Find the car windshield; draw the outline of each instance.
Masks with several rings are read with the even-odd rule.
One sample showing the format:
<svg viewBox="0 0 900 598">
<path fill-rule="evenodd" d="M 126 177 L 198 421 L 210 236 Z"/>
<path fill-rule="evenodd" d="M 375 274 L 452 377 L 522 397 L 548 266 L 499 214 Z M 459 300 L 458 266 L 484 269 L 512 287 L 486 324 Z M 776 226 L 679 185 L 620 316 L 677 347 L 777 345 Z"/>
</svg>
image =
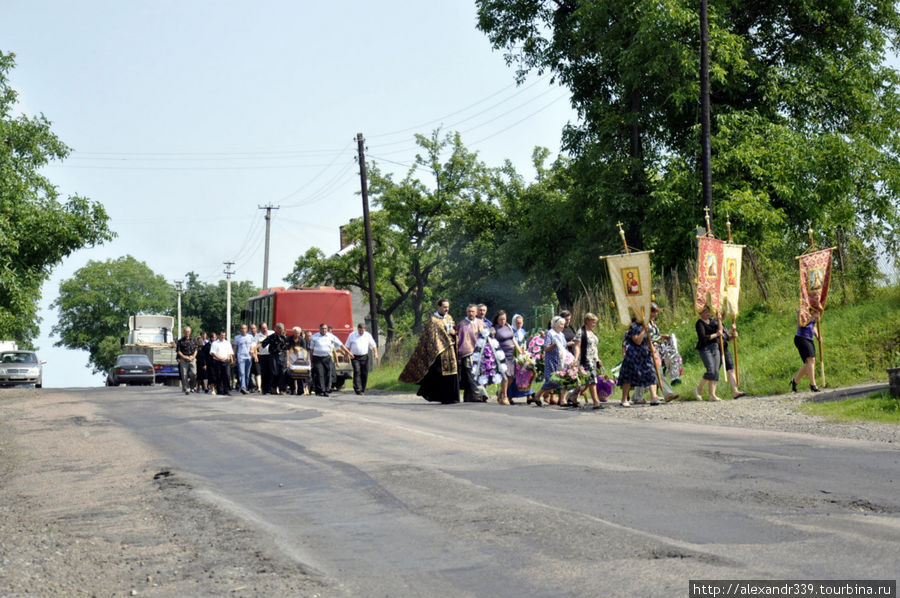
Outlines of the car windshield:
<svg viewBox="0 0 900 598">
<path fill-rule="evenodd" d="M 144 365 L 152 365 L 149 360 L 145 355 L 120 355 L 117 360 L 117 365 L 121 366 Z"/>
<path fill-rule="evenodd" d="M 0 362 L 5 363 L 37 363 L 37 358 L 35 353 L 29 352 L 5 352 L 0 358 Z"/>
</svg>

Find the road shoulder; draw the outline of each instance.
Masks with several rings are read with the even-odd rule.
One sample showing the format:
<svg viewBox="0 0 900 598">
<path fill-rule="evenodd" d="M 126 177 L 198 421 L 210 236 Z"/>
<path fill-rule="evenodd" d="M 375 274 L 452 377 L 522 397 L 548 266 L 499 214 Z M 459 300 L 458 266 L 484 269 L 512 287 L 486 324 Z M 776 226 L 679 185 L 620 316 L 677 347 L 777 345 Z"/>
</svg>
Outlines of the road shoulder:
<svg viewBox="0 0 900 598">
<path fill-rule="evenodd" d="M 318 596 L 325 588 L 248 525 L 201 500 L 188 481 L 124 429 L 101 416 L 93 404 L 75 399 L 61 391 L 19 389 L 7 391 L 0 396 L 0 557 L 0 596 L 144 595 Z"/>
</svg>

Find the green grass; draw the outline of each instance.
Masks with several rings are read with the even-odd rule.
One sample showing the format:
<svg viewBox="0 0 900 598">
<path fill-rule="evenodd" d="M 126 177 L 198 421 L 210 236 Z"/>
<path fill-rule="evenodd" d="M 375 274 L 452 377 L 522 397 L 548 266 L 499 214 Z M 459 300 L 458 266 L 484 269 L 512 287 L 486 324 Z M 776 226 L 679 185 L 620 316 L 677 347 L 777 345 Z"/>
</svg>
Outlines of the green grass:
<svg viewBox="0 0 900 598">
<path fill-rule="evenodd" d="M 886 423 L 900 424 L 900 399 L 891 397 L 887 391 L 860 398 L 854 398 L 836 402 L 816 403 L 806 403 L 801 406 L 801 411 L 808 414 L 826 417 L 835 421 L 854 421 L 859 420 L 874 421 Z"/>
<path fill-rule="evenodd" d="M 404 366 L 403 364 L 395 365 L 386 364 L 378 367 L 370 372 L 367 381 L 367 387 L 371 389 L 377 389 L 395 392 L 416 392 L 418 389 L 418 385 L 402 383 L 397 379 Z"/>
<path fill-rule="evenodd" d="M 829 304 L 822 322 L 827 387 L 836 387 L 887 380 L 886 368 L 900 366 L 900 286 L 877 290 L 869 299 L 841 305 L 834 300 Z M 773 305 L 764 303 L 744 306 L 738 321 L 738 368 L 741 390 L 752 395 L 767 395 L 790 392 L 789 380 L 802 365 L 793 342 L 796 325 L 796 304 Z M 692 387 L 698 384 L 704 370 L 696 349 L 695 317 L 673 321 L 669 316 L 672 310 L 663 305 L 659 325 L 663 333 L 676 332 L 684 365 L 683 383 L 675 388 L 685 399 L 690 396 Z M 594 330 L 598 334 L 600 357 L 608 369 L 621 361 L 621 343 L 626 328 L 604 324 Z M 384 365 L 370 374 L 369 387 L 398 391 L 415 391 L 417 386 L 402 384 L 396 381 L 405 360 Z M 731 392 L 723 371 L 719 383 L 719 395 L 730 399 Z M 817 384 L 822 385 L 817 361 Z M 799 387 L 804 388 L 809 384 L 804 379 Z"/>
</svg>

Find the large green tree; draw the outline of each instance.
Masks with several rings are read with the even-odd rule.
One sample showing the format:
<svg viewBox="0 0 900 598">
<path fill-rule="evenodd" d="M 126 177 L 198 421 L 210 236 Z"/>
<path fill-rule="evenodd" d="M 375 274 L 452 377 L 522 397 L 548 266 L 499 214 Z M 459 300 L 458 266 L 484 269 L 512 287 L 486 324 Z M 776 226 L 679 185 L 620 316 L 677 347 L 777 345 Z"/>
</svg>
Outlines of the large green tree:
<svg viewBox="0 0 900 598">
<path fill-rule="evenodd" d="M 383 319 L 384 325 L 381 329 L 385 335 L 385 342 L 389 347 L 394 343 L 398 329 L 398 317 L 408 303 L 408 299 L 415 288 L 406 257 L 401 250 L 405 243 L 401 233 L 393 229 L 383 212 L 375 210 L 371 214 L 374 268 L 376 275 L 375 308 L 378 315 Z M 344 289 L 357 288 L 368 296 L 369 290 L 363 224 L 362 220 L 354 220 L 342 229 L 342 234 L 350 244 L 337 254 L 326 256 L 318 247 L 313 247 L 297 259 L 293 270 L 286 279 L 290 284 L 306 286 L 328 285 Z"/>
<path fill-rule="evenodd" d="M 186 273 L 187 280 L 182 297 L 182 316 L 184 325 L 191 325 L 195 332 L 204 331 L 217 333 L 226 329 L 227 297 L 227 281 L 221 280 L 215 283 L 203 283 L 196 272 Z M 231 315 L 232 327 L 237 328 L 241 322 L 240 314 L 247 306 L 247 300 L 258 293 L 259 289 L 249 281 L 232 281 L 231 288 L 232 299 L 231 303 L 232 311 Z M 229 334 L 229 338 L 233 338 L 233 329 Z"/>
<path fill-rule="evenodd" d="M 8 75 L 14 65 L 14 55 L 0 52 L 0 337 L 17 340 L 28 346 L 38 333 L 37 303 L 41 295 L 41 286 L 48 278 L 53 268 L 75 250 L 111 239 L 114 235 L 107 226 L 108 217 L 102 205 L 79 196 L 72 196 L 60 201 L 58 190 L 40 170 L 53 160 L 63 160 L 71 150 L 52 133 L 49 120 L 43 115 L 36 116 L 14 115 L 18 93 L 10 85 Z"/>
<path fill-rule="evenodd" d="M 374 242 L 376 246 L 379 294 L 376 298 L 376 308 L 383 317 L 391 316 L 386 327 L 389 334 L 396 329 L 395 315 L 408 304 L 411 331 L 417 334 L 421 329 L 423 318 L 435 296 L 447 290 L 446 276 L 448 264 L 459 257 L 454 253 L 465 233 L 464 214 L 492 200 L 493 172 L 471 151 L 464 146 L 458 133 L 443 134 L 437 129 L 430 136 L 416 135 L 416 141 L 421 149 L 403 180 L 397 181 L 373 164 L 368 169 L 369 191 L 373 204 Z M 315 247 L 299 258 L 287 280 L 307 284 L 330 284 L 368 288 L 364 278 L 364 249 L 360 246 L 329 258 Z M 467 299 L 479 299 L 469 294 Z"/>
<path fill-rule="evenodd" d="M 59 319 L 52 332 L 60 338 L 54 345 L 87 351 L 93 372 L 102 372 L 113 365 L 120 350 L 120 340 L 127 335 L 127 323 L 130 315 L 143 313 L 172 315 L 175 307 L 175 295 L 172 287 L 162 275 L 157 275 L 144 263 L 130 256 L 102 261 L 90 261 L 70 278 L 60 284 L 59 295 L 51 307 L 58 309 Z"/>
<path fill-rule="evenodd" d="M 900 120 L 897 72 L 883 65 L 886 51 L 900 33 L 900 20 L 894 0 L 839 0 L 735 2 L 731 0 L 709 0 L 709 10 L 713 127 L 713 174 L 716 229 L 721 236 L 725 212 L 732 218 L 738 238 L 775 262 L 793 264 L 789 257 L 803 248 L 808 219 L 828 239 L 875 240 L 894 252 L 900 242 L 898 143 Z M 660 265 L 677 266 L 692 252 L 692 229 L 703 222 L 699 172 L 699 2 L 689 0 L 476 0 L 480 27 L 523 78 L 531 70 L 551 72 L 556 80 L 568 87 L 581 122 L 564 130 L 564 146 L 572 155 L 570 200 L 607 218 L 607 230 L 616 220 L 624 221 L 630 243 L 655 248 Z M 615 234 L 602 235 L 611 250 L 618 244 Z M 572 224 L 577 227 L 597 221 L 587 217 Z"/>
</svg>

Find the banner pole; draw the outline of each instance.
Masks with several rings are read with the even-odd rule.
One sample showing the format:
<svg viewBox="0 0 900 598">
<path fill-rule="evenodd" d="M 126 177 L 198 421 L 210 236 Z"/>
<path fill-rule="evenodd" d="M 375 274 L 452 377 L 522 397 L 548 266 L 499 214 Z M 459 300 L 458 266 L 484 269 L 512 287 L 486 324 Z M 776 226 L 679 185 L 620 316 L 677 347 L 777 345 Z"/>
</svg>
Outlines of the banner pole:
<svg viewBox="0 0 900 598">
<path fill-rule="evenodd" d="M 740 374 L 738 354 L 738 340 L 737 336 L 733 339 L 734 345 L 734 354 L 735 376 L 736 384 L 740 387 Z M 736 316 L 731 320 L 736 332 Z M 727 377 L 727 371 L 726 374 Z"/>
<path fill-rule="evenodd" d="M 720 369 L 725 367 L 724 358 L 725 354 L 724 343 L 724 339 L 722 335 L 719 336 L 720 354 L 721 358 Z M 716 315 L 718 324 L 722 327 L 724 333 L 724 324 L 721 312 L 717 308 Z M 727 378 L 727 369 L 726 371 L 726 380 Z"/>
<path fill-rule="evenodd" d="M 643 320 L 643 329 L 650 349 L 652 362 L 653 362 L 654 368 L 657 378 L 657 397 L 659 397 L 662 387 L 662 378 L 659 366 L 657 362 L 657 354 L 652 340 L 650 337 L 649 329 L 647 323 L 647 319 L 642 317 Z M 641 312 L 642 316 L 644 312 L 642 307 Z"/>
<path fill-rule="evenodd" d="M 820 374 L 822 386 L 823 388 L 826 387 L 825 369 L 824 364 L 825 364 L 823 348 L 820 320 L 817 319 L 816 323 L 816 327 L 817 337 L 819 349 Z"/>
</svg>

